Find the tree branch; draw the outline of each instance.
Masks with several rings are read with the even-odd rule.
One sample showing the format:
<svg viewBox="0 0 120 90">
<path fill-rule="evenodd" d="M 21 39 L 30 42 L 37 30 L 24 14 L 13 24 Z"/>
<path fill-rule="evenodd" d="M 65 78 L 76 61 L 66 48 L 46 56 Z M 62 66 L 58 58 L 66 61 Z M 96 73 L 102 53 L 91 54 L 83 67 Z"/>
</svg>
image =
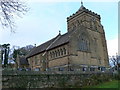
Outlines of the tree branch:
<svg viewBox="0 0 120 90">
<path fill-rule="evenodd" d="M 11 31 L 13 31 L 14 25 L 14 17 L 17 16 L 19 17 L 25 14 L 28 10 L 28 9 L 24 3 L 18 0 L 0 0 L 0 20 L 3 27 L 6 27 L 11 29 Z"/>
</svg>

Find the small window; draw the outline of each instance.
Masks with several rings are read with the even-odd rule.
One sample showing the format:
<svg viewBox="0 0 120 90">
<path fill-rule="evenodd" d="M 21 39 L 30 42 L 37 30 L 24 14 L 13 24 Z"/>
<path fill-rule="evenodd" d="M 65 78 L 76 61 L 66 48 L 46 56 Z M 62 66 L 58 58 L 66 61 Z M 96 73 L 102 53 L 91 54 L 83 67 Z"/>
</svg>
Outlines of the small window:
<svg viewBox="0 0 120 90">
<path fill-rule="evenodd" d="M 55 51 L 55 57 L 57 57 L 57 51 Z"/>
<path fill-rule="evenodd" d="M 58 56 L 60 56 L 60 51 L 58 49 Z"/>
<path fill-rule="evenodd" d="M 50 51 L 50 58 L 52 58 L 52 53 Z"/>
<path fill-rule="evenodd" d="M 61 48 L 60 51 L 61 55 L 63 55 L 63 50 Z"/>
<path fill-rule="evenodd" d="M 64 55 L 66 55 L 66 50 L 67 49 L 63 48 Z"/>
<path fill-rule="evenodd" d="M 55 52 L 51 53 L 53 54 L 53 58 L 55 58 Z"/>
</svg>

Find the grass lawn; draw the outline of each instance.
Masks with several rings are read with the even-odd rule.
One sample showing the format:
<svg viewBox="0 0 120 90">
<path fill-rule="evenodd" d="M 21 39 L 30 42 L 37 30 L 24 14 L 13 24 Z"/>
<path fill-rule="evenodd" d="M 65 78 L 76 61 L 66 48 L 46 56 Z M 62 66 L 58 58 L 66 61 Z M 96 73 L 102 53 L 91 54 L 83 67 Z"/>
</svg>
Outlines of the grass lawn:
<svg viewBox="0 0 120 90">
<path fill-rule="evenodd" d="M 116 80 L 112 80 L 114 81 L 111 81 L 99 84 L 99 85 L 94 86 L 82 87 L 85 88 L 120 88 L 120 81 Z"/>
</svg>

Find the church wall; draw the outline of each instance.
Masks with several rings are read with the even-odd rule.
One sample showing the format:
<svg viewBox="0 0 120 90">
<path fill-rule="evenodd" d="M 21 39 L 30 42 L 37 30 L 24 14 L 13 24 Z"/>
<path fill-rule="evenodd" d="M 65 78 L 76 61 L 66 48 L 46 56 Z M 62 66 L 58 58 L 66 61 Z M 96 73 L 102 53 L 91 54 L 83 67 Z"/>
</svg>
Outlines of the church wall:
<svg viewBox="0 0 120 90">
<path fill-rule="evenodd" d="M 77 55 L 75 56 L 76 55 L 72 55 L 70 56 L 71 60 L 70 59 L 71 64 L 90 64 L 90 53 L 83 52 L 77 51 Z"/>
<path fill-rule="evenodd" d="M 90 57 L 90 53 L 84 52 L 82 52 L 78 51 L 78 56 L 76 61 L 78 62 L 76 63 L 83 64 L 89 64 L 87 65 L 91 64 L 90 61 L 91 63 Z"/>
<path fill-rule="evenodd" d="M 92 56 L 95 56 L 96 59 L 97 59 L 98 62 L 98 65 L 102 65 L 102 66 L 105 66 L 105 62 L 104 62 L 105 56 L 104 56 L 104 48 L 103 48 L 103 43 L 101 38 L 101 33 L 95 32 L 89 30 L 89 32 L 91 36 L 93 41 L 93 47 L 92 48 L 93 50 L 90 50 L 95 52 L 92 52 Z M 94 41 L 96 40 L 96 44 L 94 44 Z M 96 50 L 95 49 L 96 49 Z M 94 50 L 95 50 L 95 51 Z"/>
<path fill-rule="evenodd" d="M 49 68 L 57 66 L 57 67 L 61 67 L 60 66 L 68 64 L 68 57 L 66 56 L 61 58 L 60 58 L 49 61 Z"/>
<path fill-rule="evenodd" d="M 41 53 L 36 55 L 35 55 L 29 58 L 28 59 L 29 64 L 32 70 L 36 69 L 37 68 L 42 69 L 42 65 L 43 55 L 42 57 L 43 53 Z"/>
</svg>

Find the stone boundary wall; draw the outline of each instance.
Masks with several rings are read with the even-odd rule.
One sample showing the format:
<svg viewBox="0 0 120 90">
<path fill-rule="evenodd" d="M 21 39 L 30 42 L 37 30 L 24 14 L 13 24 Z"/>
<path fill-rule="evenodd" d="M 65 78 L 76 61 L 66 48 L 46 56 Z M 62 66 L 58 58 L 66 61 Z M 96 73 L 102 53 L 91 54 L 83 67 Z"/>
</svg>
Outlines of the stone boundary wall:
<svg viewBox="0 0 120 90">
<path fill-rule="evenodd" d="M 96 72 L 92 73 L 93 72 L 89 73 L 85 73 L 73 72 L 38 72 L 28 71 L 30 72 L 22 71 L 3 71 L 2 76 L 2 87 L 5 88 L 73 88 L 75 87 L 80 88 L 84 86 L 95 85 L 103 82 L 108 81 L 113 79 L 113 74 L 111 73 L 103 73 L 99 72 L 95 73 Z"/>
</svg>

